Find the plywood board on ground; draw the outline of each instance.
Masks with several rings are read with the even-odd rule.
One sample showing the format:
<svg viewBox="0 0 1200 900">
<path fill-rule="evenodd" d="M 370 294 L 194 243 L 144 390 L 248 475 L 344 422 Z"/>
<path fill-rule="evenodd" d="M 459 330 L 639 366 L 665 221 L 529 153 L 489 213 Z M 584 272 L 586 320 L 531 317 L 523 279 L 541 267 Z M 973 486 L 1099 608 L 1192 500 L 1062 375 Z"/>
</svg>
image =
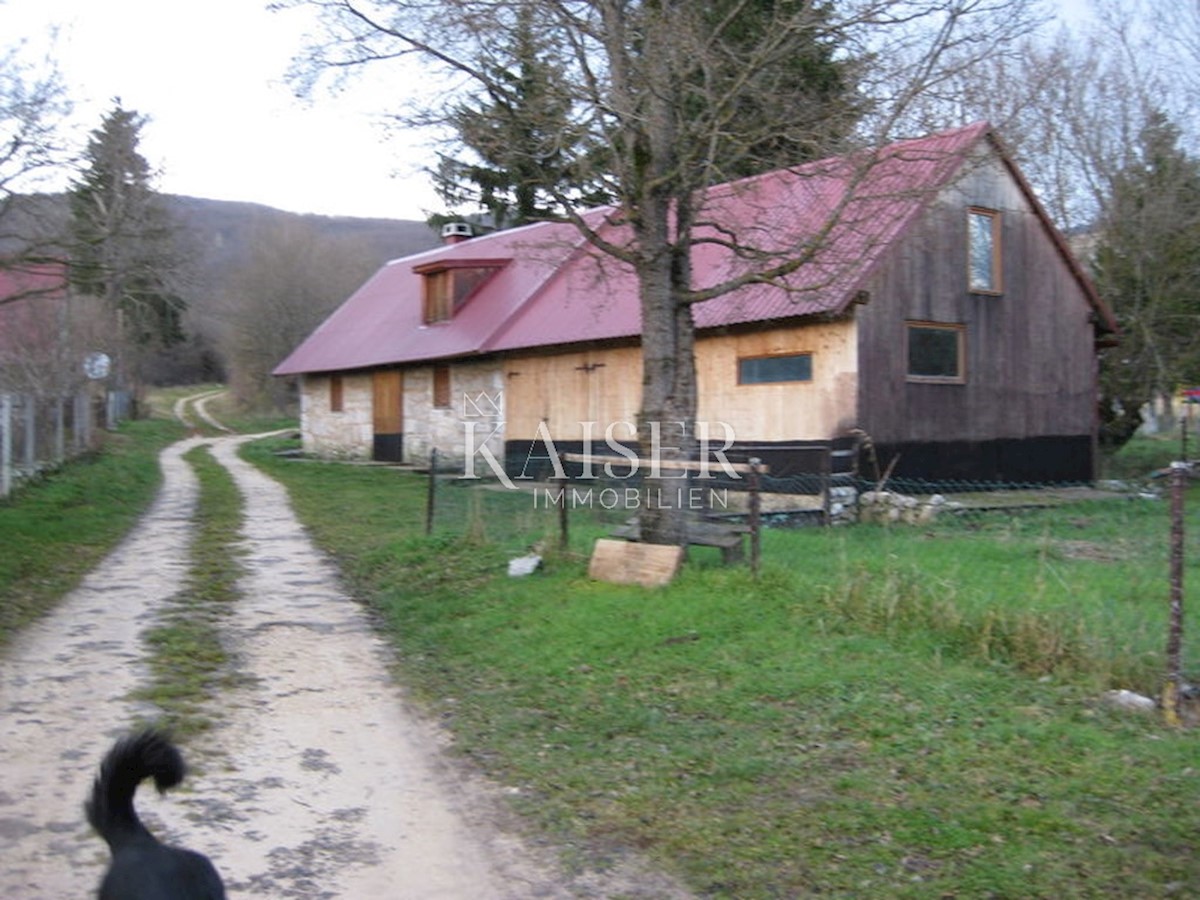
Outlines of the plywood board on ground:
<svg viewBox="0 0 1200 900">
<path fill-rule="evenodd" d="M 650 544 L 600 538 L 596 543 L 589 567 L 589 577 L 597 580 L 622 584 L 636 584 L 647 587 L 661 586 L 671 583 L 683 560 L 684 548 L 679 546 Z"/>
</svg>

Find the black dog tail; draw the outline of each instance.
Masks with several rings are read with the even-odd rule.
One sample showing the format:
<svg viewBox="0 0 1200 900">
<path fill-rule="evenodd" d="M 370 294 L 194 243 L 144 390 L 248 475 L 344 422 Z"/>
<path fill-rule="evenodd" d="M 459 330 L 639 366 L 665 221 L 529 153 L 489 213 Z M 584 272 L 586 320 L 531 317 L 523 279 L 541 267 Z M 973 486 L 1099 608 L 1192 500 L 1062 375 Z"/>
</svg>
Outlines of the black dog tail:
<svg viewBox="0 0 1200 900">
<path fill-rule="evenodd" d="M 181 754 L 165 735 L 148 729 L 118 741 L 103 760 L 90 797 L 85 806 L 88 821 L 114 851 L 133 840 L 153 838 L 138 817 L 133 804 L 134 793 L 142 779 L 152 777 L 160 793 L 180 783 L 187 771 Z"/>
</svg>

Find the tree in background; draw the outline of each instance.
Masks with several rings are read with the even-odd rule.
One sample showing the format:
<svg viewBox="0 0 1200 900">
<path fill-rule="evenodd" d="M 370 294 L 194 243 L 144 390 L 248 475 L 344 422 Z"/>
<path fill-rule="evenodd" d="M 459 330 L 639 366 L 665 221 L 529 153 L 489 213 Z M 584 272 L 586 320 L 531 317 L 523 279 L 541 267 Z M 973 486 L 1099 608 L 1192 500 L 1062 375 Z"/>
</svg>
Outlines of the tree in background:
<svg viewBox="0 0 1200 900">
<path fill-rule="evenodd" d="M 303 61 L 309 72 L 377 64 L 411 53 L 488 96 L 504 92 L 494 69 L 477 65 L 501 36 L 516 34 L 516 15 L 524 15 L 561 67 L 556 85 L 587 137 L 579 147 L 602 146 L 603 170 L 588 170 L 586 156 L 574 159 L 587 183 L 600 183 L 617 208 L 610 222 L 590 223 L 572 197 L 551 187 L 551 196 L 594 249 L 630 267 L 639 281 L 643 386 L 637 438 L 644 448 L 659 440 L 665 462 L 694 451 L 697 406 L 693 306 L 751 283 L 778 283 L 813 259 L 819 240 L 784 249 L 766 247 L 750 232 L 713 235 L 705 215 L 705 189 L 736 174 L 771 167 L 778 148 L 807 147 L 819 154 L 836 148 L 860 119 L 856 137 L 871 147 L 887 142 L 918 95 L 948 85 L 948 69 L 973 66 L 1034 26 L 1025 0 L 854 0 L 828 5 L 740 0 L 524 0 L 463 0 L 449 5 L 412 0 L 291 0 L 291 5 L 314 5 L 328 17 L 327 38 Z M 813 44 L 830 48 L 830 59 L 871 59 L 871 65 L 855 68 L 861 101 L 813 107 L 825 96 L 796 81 L 796 59 L 812 52 Z M 747 266 L 726 281 L 700 290 L 692 283 L 692 249 L 718 239 Z M 684 511 L 642 504 L 642 539 L 677 544 L 687 539 Z M 456 106 L 454 93 L 440 111 L 441 122 L 452 124 Z M 419 119 L 439 118 L 438 109 L 425 109 Z M 620 232 L 606 227 L 618 220 L 628 227 Z M 649 477 L 645 490 L 661 487 Z"/>
<path fill-rule="evenodd" d="M 137 149 L 145 119 L 134 111 L 124 109 L 119 101 L 91 134 L 84 157 L 84 167 L 70 187 L 70 283 L 82 295 L 100 298 L 116 320 L 121 343 L 113 355 L 120 363 L 116 377 L 130 379 L 134 388 L 140 384 L 142 363 L 155 349 L 182 341 L 181 315 L 184 307 L 173 281 L 182 263 L 175 247 L 176 233 L 152 185 L 149 165 Z"/>
<path fill-rule="evenodd" d="M 610 170 L 604 142 L 589 133 L 578 114 L 578 97 L 565 89 L 567 71 L 546 33 L 536 26 L 531 4 L 517 7 L 511 28 L 481 49 L 488 55 L 476 63 L 489 76 L 476 97 L 455 103 L 446 118 L 461 153 L 439 155 L 439 166 L 432 174 L 439 194 L 453 210 L 481 209 L 490 225 L 501 230 L 541 219 L 561 218 L 564 207 L 600 206 L 614 199 L 601 176 Z M 694 114 L 703 116 L 707 85 L 715 81 L 736 82 L 746 55 L 762 44 L 774 22 L 809 6 L 807 32 L 775 62 L 785 73 L 769 97 L 740 91 L 727 110 L 728 120 L 717 136 L 716 158 L 722 161 L 717 181 L 726 181 L 820 158 L 851 131 L 865 105 L 855 91 L 857 62 L 837 51 L 836 31 L 825 32 L 831 20 L 829 5 L 797 0 L 719 0 L 697 5 L 701 27 L 725 38 L 713 44 L 712 59 L 692 73 Z M 472 216 L 453 212 L 430 218 L 433 225 Z M 763 134 L 764 116 L 782 113 L 787 117 Z"/>
<path fill-rule="evenodd" d="M 266 405 L 283 411 L 291 399 L 292 384 L 273 377 L 270 371 L 379 266 L 377 258 L 351 238 L 329 239 L 319 227 L 303 219 L 292 221 L 274 221 L 261 224 L 247 243 L 248 257 L 232 269 L 222 289 L 217 309 L 213 313 L 216 348 L 227 370 L 229 383 L 239 404 L 256 408 Z"/>
<path fill-rule="evenodd" d="M 736 86 L 748 59 L 755 67 L 774 72 L 769 97 L 752 90 L 735 90 L 722 105 L 723 123 L 713 130 L 716 138 L 714 184 L 827 157 L 841 149 L 867 109 L 867 100 L 857 89 L 862 68 L 869 62 L 869 54 L 848 40 L 849 34 L 839 27 L 833 3 L 805 0 L 716 0 L 698 5 L 701 31 L 721 38 L 712 44 L 712 60 L 696 67 L 691 102 L 699 104 L 698 116 L 713 97 L 707 85 L 720 83 Z M 782 20 L 793 24 L 796 33 L 776 48 L 774 57 L 755 58 L 772 40 L 771 30 Z M 777 127 L 763 129 L 773 118 Z"/>
<path fill-rule="evenodd" d="M 1114 177 L 1104 215 L 1095 256 L 1097 286 L 1114 311 L 1121 329 L 1119 345 L 1105 355 L 1101 371 L 1101 440 L 1116 447 L 1126 442 L 1143 423 L 1143 409 L 1156 403 L 1173 419 L 1172 398 L 1181 385 L 1200 383 L 1200 201 L 1200 162 L 1179 148 L 1180 130 L 1162 113 L 1155 110 L 1141 130 L 1134 156 Z"/>
<path fill-rule="evenodd" d="M 69 153 L 61 137 L 62 123 L 71 109 L 57 72 L 52 67 L 38 66 L 23 57 L 21 45 L 0 49 L 0 269 L 45 272 L 45 264 L 60 261 L 58 222 L 47 205 L 35 202 L 30 196 L 69 161 Z M 0 298 L 0 304 L 15 303 L 41 291 L 60 292 L 60 284 L 45 288 L 45 279 L 32 279 L 30 291 L 9 294 Z"/>
<path fill-rule="evenodd" d="M 500 34 L 497 41 L 483 48 L 488 56 L 477 61 L 487 83 L 478 97 L 454 102 L 446 117 L 460 147 L 455 154 L 439 153 L 439 165 L 432 173 L 437 191 L 451 211 L 431 218 L 433 226 L 483 213 L 490 228 L 503 229 L 563 215 L 561 196 L 578 205 L 599 205 L 611 199 L 593 175 L 604 168 L 598 158 L 602 146 L 589 137 L 583 124 L 574 120 L 574 99 L 562 87 L 564 72 L 545 36 L 537 32 L 530 7 L 518 8 L 510 32 Z"/>
</svg>

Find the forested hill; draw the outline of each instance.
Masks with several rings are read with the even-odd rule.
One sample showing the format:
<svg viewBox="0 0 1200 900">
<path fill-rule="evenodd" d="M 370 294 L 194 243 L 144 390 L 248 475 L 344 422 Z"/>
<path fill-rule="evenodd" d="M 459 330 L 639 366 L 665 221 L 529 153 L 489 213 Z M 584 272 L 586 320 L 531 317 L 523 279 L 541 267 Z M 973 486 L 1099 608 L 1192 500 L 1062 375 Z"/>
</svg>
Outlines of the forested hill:
<svg viewBox="0 0 1200 900">
<path fill-rule="evenodd" d="M 205 257 L 208 265 L 223 269 L 246 262 L 246 251 L 263 231 L 295 223 L 314 229 L 324 237 L 336 241 L 349 240 L 381 263 L 437 246 L 438 235 L 423 221 L 373 218 L 340 217 L 293 213 L 254 203 L 212 200 L 185 196 L 162 195 L 175 223 L 187 231 Z"/>
</svg>

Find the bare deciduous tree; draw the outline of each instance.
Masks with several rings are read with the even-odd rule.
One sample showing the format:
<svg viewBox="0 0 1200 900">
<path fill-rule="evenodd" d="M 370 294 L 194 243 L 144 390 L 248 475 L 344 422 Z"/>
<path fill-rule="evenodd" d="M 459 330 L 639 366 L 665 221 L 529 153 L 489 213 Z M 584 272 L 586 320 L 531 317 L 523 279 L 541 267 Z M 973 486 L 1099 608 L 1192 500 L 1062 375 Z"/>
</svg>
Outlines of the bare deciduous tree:
<svg viewBox="0 0 1200 900">
<path fill-rule="evenodd" d="M 300 220 L 261 226 L 249 242 L 249 259 L 230 273 L 229 282 L 214 314 L 217 350 L 224 361 L 236 399 L 247 407 L 267 403 L 280 410 L 287 405 L 289 385 L 271 377 L 271 370 L 377 267 L 375 258 L 350 240 L 329 240 L 316 228 Z"/>
<path fill-rule="evenodd" d="M 30 198 L 69 162 L 70 155 L 62 136 L 62 124 L 71 107 L 57 73 L 49 63 L 36 63 L 26 58 L 23 46 L 18 44 L 0 50 L 0 268 L 16 270 L 43 270 L 46 263 L 60 259 L 59 221 L 53 216 L 51 206 Z M 0 298 L 0 304 L 22 300 L 29 294 L 15 293 Z M 44 279 L 33 279 L 39 286 L 32 289 L 35 293 L 46 290 Z M 48 289 L 52 294 L 59 289 L 55 284 Z"/>
</svg>

